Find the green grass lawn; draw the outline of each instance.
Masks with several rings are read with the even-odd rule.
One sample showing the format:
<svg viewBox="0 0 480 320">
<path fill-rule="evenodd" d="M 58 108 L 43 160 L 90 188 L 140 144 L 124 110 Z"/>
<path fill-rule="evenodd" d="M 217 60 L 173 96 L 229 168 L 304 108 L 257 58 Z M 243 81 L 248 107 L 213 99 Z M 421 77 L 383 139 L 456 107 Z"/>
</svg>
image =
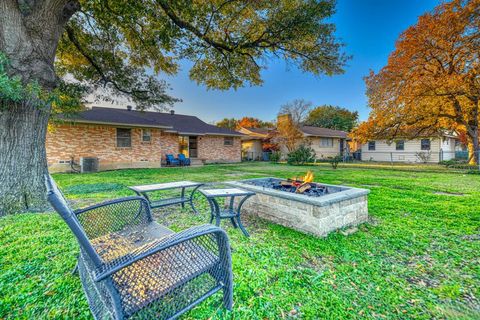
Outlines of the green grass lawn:
<svg viewBox="0 0 480 320">
<path fill-rule="evenodd" d="M 480 319 L 480 175 L 394 170 L 378 167 L 374 169 L 347 166 L 334 170 L 325 165 L 309 167 L 249 163 L 234 165 L 214 165 L 197 168 L 147 169 L 113 171 L 94 174 L 55 174 L 54 178 L 76 208 L 90 203 L 134 194 L 125 186 L 187 179 L 205 182 L 233 180 L 265 176 L 290 177 L 312 169 L 318 182 L 370 188 L 369 204 L 370 222 L 361 226 L 355 234 L 348 236 L 336 232 L 323 239 L 307 235 L 252 217 L 246 217 L 245 224 L 251 235 L 249 239 L 223 221 L 231 240 L 234 277 L 234 307 L 232 312 L 226 312 L 219 305 L 219 296 L 212 297 L 185 315 L 185 319 L 277 319 L 281 318 L 322 319 L 362 318 L 383 319 Z M 78 277 L 71 274 L 78 250 L 75 240 L 65 225 L 55 213 L 25 214 L 0 218 L 0 318 L 46 319 L 51 318 L 90 319 L 90 314 Z M 206 203 L 197 198 L 202 214 L 194 217 L 187 209 L 170 208 L 154 212 L 157 219 L 176 231 L 208 222 Z"/>
</svg>

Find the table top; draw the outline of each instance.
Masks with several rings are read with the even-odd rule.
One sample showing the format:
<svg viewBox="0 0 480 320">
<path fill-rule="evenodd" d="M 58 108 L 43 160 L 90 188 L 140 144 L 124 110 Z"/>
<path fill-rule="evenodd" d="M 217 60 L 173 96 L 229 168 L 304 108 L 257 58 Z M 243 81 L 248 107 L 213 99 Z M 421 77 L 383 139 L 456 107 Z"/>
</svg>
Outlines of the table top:
<svg viewBox="0 0 480 320">
<path fill-rule="evenodd" d="M 202 189 L 199 191 L 207 197 L 222 197 L 241 196 L 252 195 L 256 194 L 254 192 L 241 189 L 237 188 L 228 188 L 224 189 Z"/>
<path fill-rule="evenodd" d="M 176 182 L 162 183 L 158 184 L 144 185 L 133 186 L 129 187 L 131 189 L 139 193 L 146 192 L 164 190 L 170 189 L 181 188 L 194 187 L 199 186 L 204 184 L 200 183 L 191 181 L 178 181 Z"/>
</svg>

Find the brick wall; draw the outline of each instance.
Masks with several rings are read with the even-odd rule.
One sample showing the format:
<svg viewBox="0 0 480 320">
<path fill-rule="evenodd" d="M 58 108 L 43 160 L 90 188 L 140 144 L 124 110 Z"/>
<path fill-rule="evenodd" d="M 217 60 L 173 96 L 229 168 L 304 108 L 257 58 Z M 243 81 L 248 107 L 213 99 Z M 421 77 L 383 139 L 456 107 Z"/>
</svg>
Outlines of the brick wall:
<svg viewBox="0 0 480 320">
<path fill-rule="evenodd" d="M 68 161 L 73 156 L 76 163 L 80 163 L 80 157 L 95 157 L 99 158 L 99 162 L 100 170 L 104 170 L 126 168 L 159 167 L 161 157 L 163 154 L 162 146 L 170 148 L 172 143 L 170 138 L 166 142 L 161 141 L 164 137 L 159 129 L 151 129 L 151 142 L 142 142 L 142 128 L 132 128 L 132 142 L 130 148 L 120 148 L 116 146 L 116 127 L 111 126 L 71 124 L 54 125 L 47 135 L 46 146 L 49 169 L 52 172 L 69 170 L 69 164 L 60 164 L 60 161 Z"/>
<path fill-rule="evenodd" d="M 179 138 L 177 134 L 176 134 L 161 132 L 160 141 L 160 148 L 162 152 L 161 157 L 164 161 L 165 159 L 165 155 L 168 154 L 173 154 L 176 158 L 179 151 Z"/>
<path fill-rule="evenodd" d="M 80 163 L 80 157 L 99 157 L 99 170 L 105 170 L 127 168 L 151 168 L 160 167 L 161 159 L 165 160 L 165 154 L 172 154 L 176 156 L 179 150 L 178 135 L 163 132 L 159 129 L 151 129 L 151 142 L 142 142 L 142 128 L 132 128 L 132 143 L 130 148 L 117 148 L 116 143 L 116 127 L 112 126 L 77 124 L 54 125 L 47 135 L 46 146 L 48 163 L 50 172 L 70 171 L 69 163 L 59 163 L 69 161 L 73 155 L 75 163 Z M 198 142 L 198 157 L 206 162 L 241 162 L 241 144 L 239 138 L 234 138 L 234 146 L 224 146 L 224 137 L 208 136 L 200 136 Z"/>
<path fill-rule="evenodd" d="M 224 146 L 224 136 L 200 136 L 198 142 L 198 158 L 205 160 L 206 163 L 225 162 L 241 162 L 241 140 L 237 137 L 233 138 L 233 146 Z"/>
</svg>

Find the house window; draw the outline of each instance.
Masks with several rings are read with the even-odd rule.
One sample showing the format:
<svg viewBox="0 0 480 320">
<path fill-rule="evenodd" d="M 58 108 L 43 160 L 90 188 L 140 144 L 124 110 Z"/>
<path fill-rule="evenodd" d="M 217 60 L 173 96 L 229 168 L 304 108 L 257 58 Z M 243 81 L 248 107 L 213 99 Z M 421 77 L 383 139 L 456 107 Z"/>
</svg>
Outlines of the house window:
<svg viewBox="0 0 480 320">
<path fill-rule="evenodd" d="M 116 129 L 117 137 L 116 135 L 117 143 L 117 147 L 122 147 L 126 148 L 131 147 L 131 129 L 119 128 Z"/>
<path fill-rule="evenodd" d="M 375 151 L 376 144 L 375 141 L 369 141 L 368 144 L 368 150 L 371 151 Z"/>
<path fill-rule="evenodd" d="M 233 146 L 233 137 L 224 137 L 224 146 Z"/>
<path fill-rule="evenodd" d="M 329 148 L 333 147 L 333 138 L 320 138 L 320 147 L 325 148 Z"/>
<path fill-rule="evenodd" d="M 431 146 L 431 142 L 430 139 L 421 139 L 421 150 L 430 150 Z"/>
<path fill-rule="evenodd" d="M 142 141 L 145 142 L 150 142 L 151 140 L 151 130 L 149 129 L 143 129 L 142 132 Z"/>
<path fill-rule="evenodd" d="M 403 151 L 404 149 L 404 140 L 398 140 L 400 141 L 396 141 L 396 150 L 400 150 Z"/>
</svg>

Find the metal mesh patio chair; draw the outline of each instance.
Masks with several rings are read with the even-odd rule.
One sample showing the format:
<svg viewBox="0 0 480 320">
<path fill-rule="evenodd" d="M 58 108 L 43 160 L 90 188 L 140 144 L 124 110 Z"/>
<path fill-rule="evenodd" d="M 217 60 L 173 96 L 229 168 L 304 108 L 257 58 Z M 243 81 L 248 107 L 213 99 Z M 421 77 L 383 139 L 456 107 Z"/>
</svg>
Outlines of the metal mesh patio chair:
<svg viewBox="0 0 480 320">
<path fill-rule="evenodd" d="M 223 291 L 223 306 L 231 310 L 233 290 L 230 249 L 228 237 L 222 229 L 211 225 L 203 225 L 175 233 L 153 221 L 148 202 L 142 197 L 127 197 L 99 204 L 83 209 L 73 211 L 50 176 L 45 176 L 49 202 L 62 217 L 76 237 L 80 246 L 78 265 L 81 280 L 90 308 L 95 319 L 172 319 L 176 318 L 218 291 Z"/>
</svg>

